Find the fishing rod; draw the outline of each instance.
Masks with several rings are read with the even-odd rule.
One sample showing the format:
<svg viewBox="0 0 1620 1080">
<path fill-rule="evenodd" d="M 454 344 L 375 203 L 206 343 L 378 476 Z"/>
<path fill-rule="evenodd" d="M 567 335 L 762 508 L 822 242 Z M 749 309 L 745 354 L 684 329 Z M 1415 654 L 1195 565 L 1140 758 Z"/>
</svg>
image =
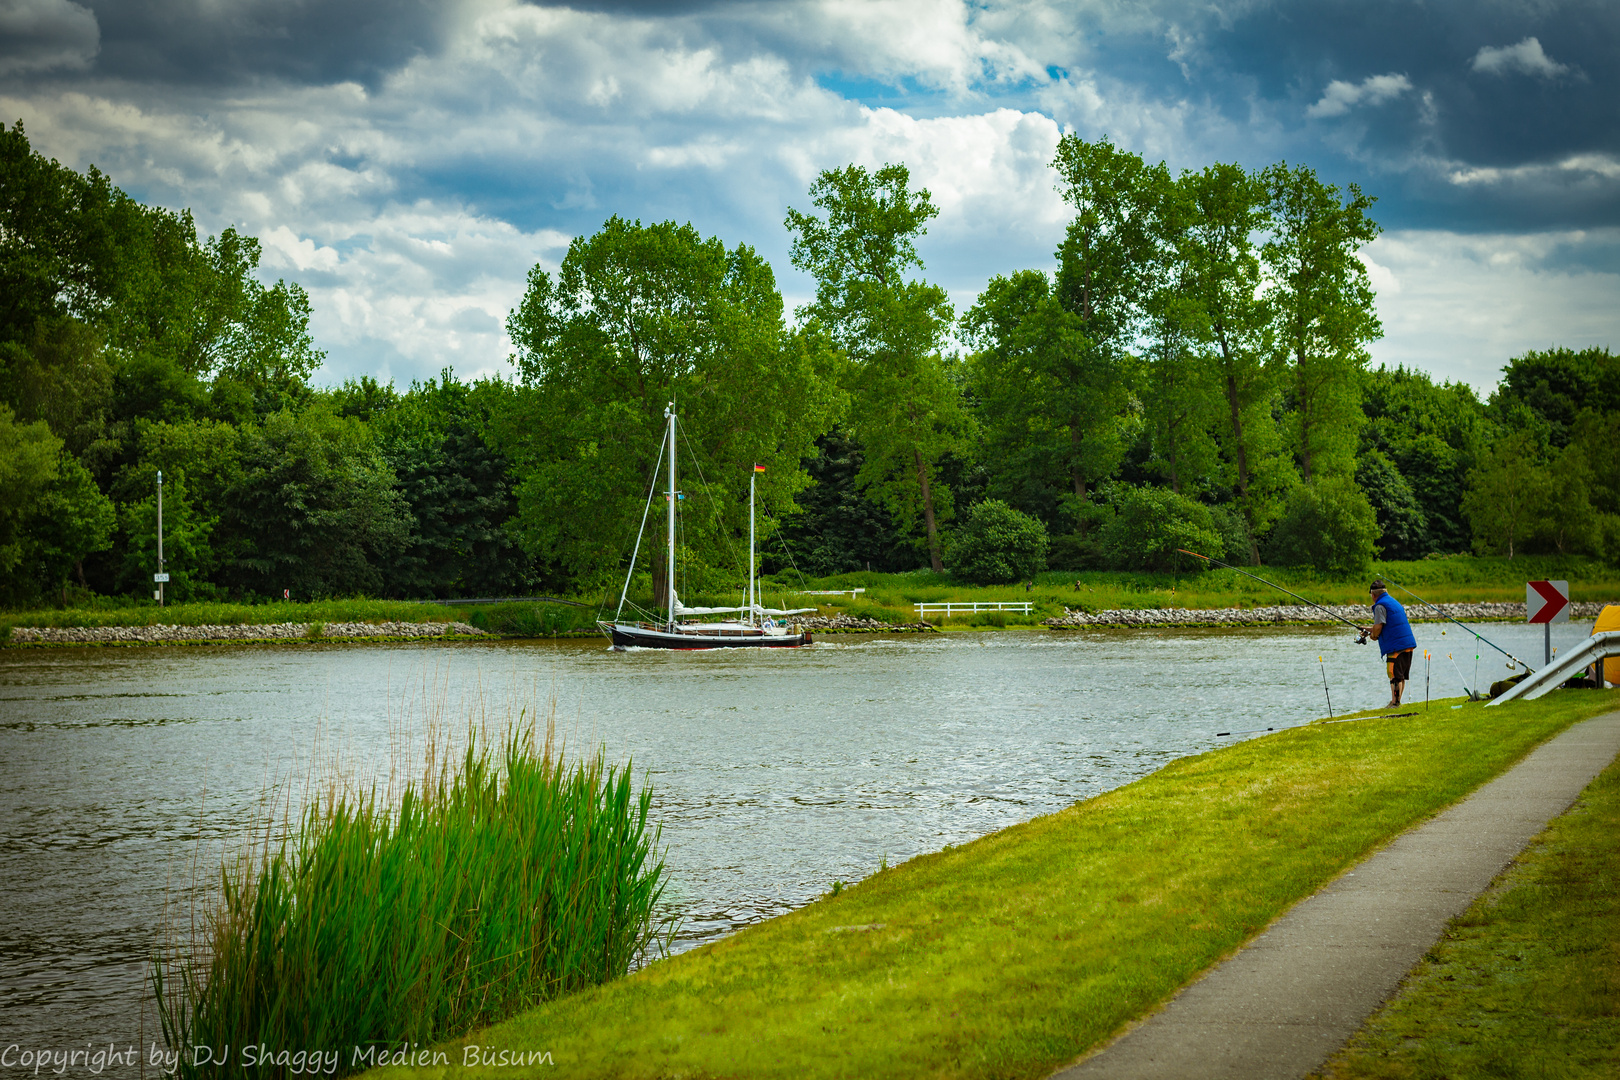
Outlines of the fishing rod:
<svg viewBox="0 0 1620 1080">
<path fill-rule="evenodd" d="M 1389 584 L 1399 589 L 1440 616 L 1441 618 L 1453 623 L 1516 663 L 1523 666 L 1527 672 L 1533 673 L 1535 669 L 1520 659 L 1484 637 L 1475 630 L 1445 613 L 1442 609 L 1424 599 L 1405 587 L 1386 579 Z"/>
<path fill-rule="evenodd" d="M 1240 568 L 1213 558 L 1183 549 L 1175 550 L 1237 572 L 1293 597 L 1308 605 L 1353 628 L 1360 634 L 1364 634 L 1363 627 L 1319 604 L 1313 602 L 1283 587 Z M 1357 641 L 1363 643 L 1364 637 Z"/>
<path fill-rule="evenodd" d="M 1475 690 L 1470 689 L 1455 660 L 1453 654 L 1448 652 L 1448 658 L 1452 663 L 1460 683 L 1470 701 L 1482 700 L 1480 696 Z"/>
</svg>

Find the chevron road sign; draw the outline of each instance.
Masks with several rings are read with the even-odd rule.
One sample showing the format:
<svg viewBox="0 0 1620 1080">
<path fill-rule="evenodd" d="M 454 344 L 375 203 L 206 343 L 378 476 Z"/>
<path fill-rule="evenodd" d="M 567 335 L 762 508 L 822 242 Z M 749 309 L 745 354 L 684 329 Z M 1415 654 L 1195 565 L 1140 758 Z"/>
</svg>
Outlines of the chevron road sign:
<svg viewBox="0 0 1620 1080">
<path fill-rule="evenodd" d="M 1568 581 L 1529 581 L 1527 585 L 1527 622 L 1533 624 L 1547 624 L 1557 622 L 1567 622 L 1569 618 Z"/>
</svg>

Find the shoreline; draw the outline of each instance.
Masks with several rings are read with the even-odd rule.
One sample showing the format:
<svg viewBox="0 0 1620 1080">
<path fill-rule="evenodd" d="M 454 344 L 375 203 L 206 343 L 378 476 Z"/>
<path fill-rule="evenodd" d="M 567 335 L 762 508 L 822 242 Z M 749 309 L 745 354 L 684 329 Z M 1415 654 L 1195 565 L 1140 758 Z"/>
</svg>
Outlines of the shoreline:
<svg viewBox="0 0 1620 1080">
<path fill-rule="evenodd" d="M 1042 625 L 1054 629 L 1075 629 L 1091 627 L 1330 625 L 1336 621 L 1305 605 L 1276 605 L 1248 608 L 1189 609 L 1185 608 L 1146 609 L 1116 609 L 1090 613 L 1080 609 L 1065 609 L 1065 616 L 1044 620 Z M 1523 621 L 1526 616 L 1526 604 L 1514 602 L 1483 602 L 1479 603 L 1445 603 L 1433 605 L 1451 619 L 1479 622 Z M 1371 621 L 1368 605 L 1324 605 L 1328 610 L 1354 623 Z M 1603 601 L 1570 602 L 1570 614 L 1573 619 L 1595 618 L 1606 605 Z M 1446 622 L 1431 610 L 1415 606 L 1407 610 L 1411 622 Z"/>
<path fill-rule="evenodd" d="M 82 627 L 13 627 L 3 646 L 146 646 L 220 644 L 297 644 L 438 641 L 442 642 L 581 639 L 600 636 L 596 629 L 573 630 L 535 637 L 491 633 L 461 622 L 378 622 L 182 624 Z M 1112 609 L 1094 612 L 1065 608 L 1065 614 L 1033 624 L 1013 624 L 1006 627 L 939 626 L 926 622 L 892 624 L 843 615 L 813 617 L 803 622 L 812 635 L 889 634 L 925 634 L 967 630 L 1012 629 L 1067 631 L 1089 629 L 1217 628 L 1332 625 L 1334 620 L 1305 604 L 1256 607 Z M 1451 620 L 1479 622 L 1524 621 L 1525 604 L 1514 602 L 1435 604 Z M 1570 614 L 1575 620 L 1594 619 L 1606 605 L 1603 601 L 1571 602 Z M 1368 618 L 1364 605 L 1337 605 L 1327 608 L 1353 623 Z M 1428 608 L 1409 611 L 1413 623 L 1445 621 Z"/>
</svg>

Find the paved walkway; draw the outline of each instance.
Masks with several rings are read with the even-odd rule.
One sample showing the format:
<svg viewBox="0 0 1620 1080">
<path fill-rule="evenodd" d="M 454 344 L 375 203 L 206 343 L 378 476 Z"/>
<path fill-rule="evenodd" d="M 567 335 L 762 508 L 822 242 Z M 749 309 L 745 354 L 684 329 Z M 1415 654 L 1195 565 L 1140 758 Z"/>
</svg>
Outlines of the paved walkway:
<svg viewBox="0 0 1620 1080">
<path fill-rule="evenodd" d="M 1620 753 L 1620 711 L 1576 725 L 1534 751 L 1517 766 L 1425 824 L 1406 833 L 1313 896 L 1300 902 L 1254 941 L 1181 992 L 1159 1012 L 1095 1055 L 1057 1073 L 1053 1080 L 1144 1080 L 1231 1077 L 1249 1080 L 1296 1080 L 1322 1065 L 1397 988 L 1401 980 L 1438 939 L 1451 918 L 1462 912 L 1496 875 Z"/>
</svg>

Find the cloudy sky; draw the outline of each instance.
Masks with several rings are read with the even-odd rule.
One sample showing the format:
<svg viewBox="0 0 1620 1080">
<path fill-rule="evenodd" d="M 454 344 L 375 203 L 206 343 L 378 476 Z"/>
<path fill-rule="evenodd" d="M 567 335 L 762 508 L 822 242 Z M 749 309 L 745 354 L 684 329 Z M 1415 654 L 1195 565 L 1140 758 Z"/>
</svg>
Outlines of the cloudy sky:
<svg viewBox="0 0 1620 1080">
<path fill-rule="evenodd" d="M 0 118 L 23 121 L 36 148 L 77 169 L 97 164 L 139 199 L 192 211 L 209 233 L 231 224 L 262 240 L 265 277 L 297 280 L 311 292 L 328 383 L 367 372 L 405 382 L 451 366 L 464 375 L 507 370 L 503 322 L 534 262 L 554 269 L 571 236 L 593 232 L 607 216 L 690 221 L 705 233 L 755 246 L 773 262 L 791 307 L 811 290 L 787 260 L 786 207 L 810 208 L 804 192 L 823 167 L 903 161 L 942 209 L 922 247 L 928 273 L 965 309 L 991 274 L 1050 265 L 1066 219 L 1047 164 L 1062 131 L 1110 138 L 1178 170 L 1222 160 L 1258 167 L 1282 159 L 1374 193 L 1384 235 L 1366 250 L 1386 331 L 1373 356 L 1488 388 L 1506 359 L 1531 348 L 1620 344 L 1620 5 L 1611 0 L 1301 0 L 974 0 L 585 0 L 573 5 L 486 0 L 0 0 Z"/>
</svg>

